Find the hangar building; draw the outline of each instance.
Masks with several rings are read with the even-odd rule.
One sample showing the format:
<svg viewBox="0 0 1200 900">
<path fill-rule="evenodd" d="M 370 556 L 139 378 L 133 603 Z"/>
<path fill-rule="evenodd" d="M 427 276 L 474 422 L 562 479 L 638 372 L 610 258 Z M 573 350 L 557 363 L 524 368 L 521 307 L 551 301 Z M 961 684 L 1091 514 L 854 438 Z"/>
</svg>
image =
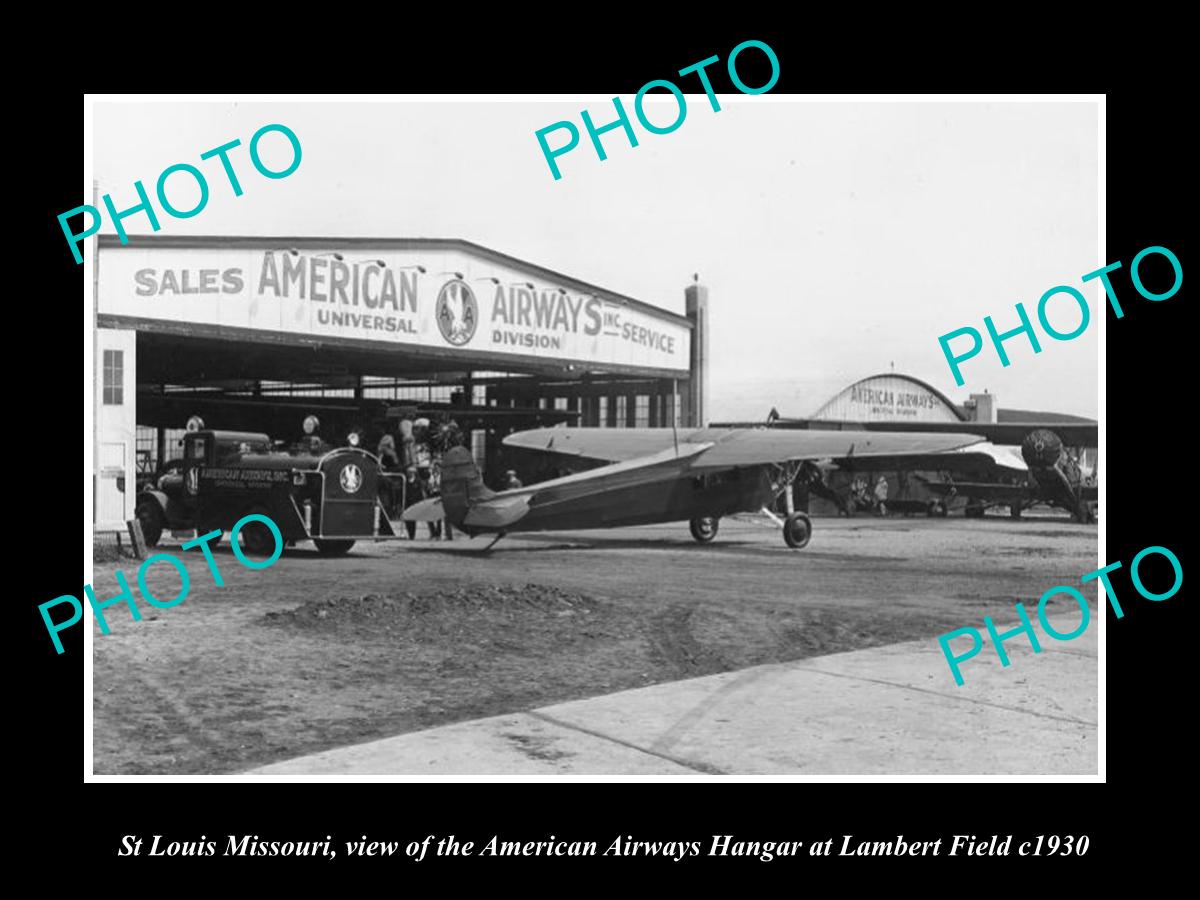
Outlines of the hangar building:
<svg viewBox="0 0 1200 900">
<path fill-rule="evenodd" d="M 178 453 L 178 438 L 188 417 L 199 413 L 209 427 L 265 431 L 275 439 L 296 437 L 305 414 L 317 412 L 324 435 L 336 440 L 350 424 L 368 427 L 404 415 L 450 414 L 470 436 L 472 450 L 486 473 L 505 433 L 560 422 L 599 427 L 665 427 L 703 424 L 706 386 L 707 290 L 697 282 L 686 286 L 684 317 L 550 269 L 463 240 L 130 236 L 126 245 L 110 235 L 98 238 L 95 251 L 94 422 L 94 517 L 97 525 L 118 525 L 133 516 L 137 477 L 155 471 Z"/>
<path fill-rule="evenodd" d="M 1066 414 L 997 407 L 997 397 L 987 392 L 970 394 L 967 400 L 959 405 L 932 386 L 912 376 L 894 373 L 885 373 L 864 378 L 846 387 L 817 409 L 807 421 L 814 427 L 867 422 L 952 422 L 1013 423 L 1063 422 L 1091 423 L 1095 420 Z"/>
</svg>

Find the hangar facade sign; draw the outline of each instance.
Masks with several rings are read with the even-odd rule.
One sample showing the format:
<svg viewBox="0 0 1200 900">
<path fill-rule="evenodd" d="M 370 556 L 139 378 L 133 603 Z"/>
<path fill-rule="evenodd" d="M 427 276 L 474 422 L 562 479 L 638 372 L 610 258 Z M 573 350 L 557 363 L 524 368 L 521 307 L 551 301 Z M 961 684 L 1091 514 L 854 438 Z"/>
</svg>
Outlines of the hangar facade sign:
<svg viewBox="0 0 1200 900">
<path fill-rule="evenodd" d="M 367 244 L 351 251 L 332 241 L 327 247 L 153 246 L 103 246 L 99 252 L 98 314 L 122 326 L 138 328 L 139 323 L 185 323 L 197 333 L 265 332 L 282 339 L 340 341 L 481 354 L 481 358 L 547 356 L 600 367 L 614 366 L 688 374 L 691 326 L 682 318 L 560 276 L 505 263 L 503 255 L 448 247 L 391 248 Z"/>
<path fill-rule="evenodd" d="M 897 421 L 906 422 L 957 422 L 963 419 L 952 402 L 940 392 L 923 382 L 909 376 L 888 374 L 870 377 L 857 382 L 842 390 L 812 415 L 812 419 L 857 422 Z"/>
</svg>

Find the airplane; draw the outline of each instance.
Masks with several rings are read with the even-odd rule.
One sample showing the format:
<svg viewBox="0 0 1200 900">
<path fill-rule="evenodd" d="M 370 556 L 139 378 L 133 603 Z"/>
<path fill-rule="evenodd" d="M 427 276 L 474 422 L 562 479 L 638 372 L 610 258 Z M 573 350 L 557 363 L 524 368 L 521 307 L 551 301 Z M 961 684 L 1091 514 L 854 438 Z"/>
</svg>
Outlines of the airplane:
<svg viewBox="0 0 1200 900">
<path fill-rule="evenodd" d="M 925 487 L 948 500 L 956 496 L 968 498 L 966 516 L 982 516 L 989 505 L 1007 505 L 1015 518 L 1023 510 L 1039 502 L 1065 509 L 1077 523 L 1095 522 L 1094 504 L 1099 500 L 1095 477 L 1086 475 L 1080 464 L 1081 448 L 1098 446 L 1098 423 L 1090 421 L 1035 422 L 911 422 L 889 421 L 850 424 L 830 421 L 783 418 L 773 409 L 767 420 L 769 426 L 775 428 L 813 430 L 839 429 L 845 427 L 876 433 L 971 433 L 998 446 L 997 465 L 986 472 L 966 472 L 967 479 L 942 481 L 920 478 Z M 713 427 L 741 427 L 741 422 Z M 979 480 L 986 473 L 989 480 Z M 1001 458 L 1006 451 L 1009 459 Z"/>
<path fill-rule="evenodd" d="M 601 462 L 600 467 L 499 493 L 486 488 L 469 449 L 453 447 L 442 456 L 441 496 L 416 503 L 401 514 L 404 521 L 434 521 L 445 518 L 466 535 L 495 534 L 489 549 L 503 536 L 516 532 L 589 529 L 688 521 L 693 539 L 706 544 L 716 537 L 720 518 L 736 513 L 763 512 L 780 526 L 787 547 L 802 550 L 812 538 L 812 521 L 804 512 L 792 512 L 782 521 L 766 508 L 796 480 L 820 481 L 826 469 L 976 471 L 999 462 L 995 447 L 977 435 L 966 433 L 919 433 L 891 434 L 860 431 L 807 431 L 754 428 L 705 428 L 685 432 L 660 428 L 607 429 L 553 427 L 515 433 L 503 439 L 507 446 Z"/>
<path fill-rule="evenodd" d="M 986 508 L 993 505 L 1008 506 L 1013 517 L 1017 519 L 1022 511 L 1038 503 L 1044 503 L 1067 510 L 1077 522 L 1092 523 L 1096 518 L 1094 506 L 1098 499 L 1098 490 L 1093 477 L 1085 475 L 1077 453 L 1073 453 L 1054 430 L 1040 428 L 1029 432 L 1021 442 L 1021 454 L 1027 466 L 1028 478 L 1024 482 L 1006 483 L 999 481 L 937 481 L 922 479 L 929 490 L 945 497 L 964 496 L 969 498 L 965 515 L 972 517 L 982 516 Z"/>
</svg>

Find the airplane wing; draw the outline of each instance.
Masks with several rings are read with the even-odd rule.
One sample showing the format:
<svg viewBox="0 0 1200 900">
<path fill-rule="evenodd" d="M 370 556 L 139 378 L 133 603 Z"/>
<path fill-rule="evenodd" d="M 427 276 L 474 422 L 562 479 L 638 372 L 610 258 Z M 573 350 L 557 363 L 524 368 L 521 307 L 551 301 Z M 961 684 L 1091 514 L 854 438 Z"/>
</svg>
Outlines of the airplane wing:
<svg viewBox="0 0 1200 900">
<path fill-rule="evenodd" d="M 877 432 L 971 433 L 997 444 L 1019 445 L 1030 432 L 1037 430 L 1049 430 L 1056 433 L 1066 445 L 1074 447 L 1096 447 L 1098 443 L 1098 423 L 1093 421 L 1036 421 L 993 423 L 967 421 L 959 422 L 916 422 L 894 421 L 851 423 L 829 420 L 814 420 L 782 418 L 772 422 L 772 428 L 787 429 L 822 430 L 847 428 Z M 730 422 L 713 426 L 724 428 L 738 428 L 753 427 L 761 423 Z"/>
<path fill-rule="evenodd" d="M 504 438 L 503 443 L 507 446 L 608 462 L 621 462 L 655 454 L 674 447 L 676 439 L 674 432 L 667 428 L 543 428 L 515 433 Z M 687 437 L 695 430 L 678 431 L 679 444 L 688 443 Z"/>
<path fill-rule="evenodd" d="M 902 470 L 973 471 L 1001 466 L 1023 470 L 1025 465 L 1015 455 L 1002 453 L 978 435 L 967 432 L 949 433 L 898 433 L 855 431 L 778 429 L 689 429 L 676 432 L 668 428 L 547 428 L 515 433 L 505 438 L 504 445 L 609 462 L 633 462 L 646 457 L 669 458 L 678 446 L 680 456 L 692 456 L 692 469 L 716 469 L 804 460 L 828 460 L 847 470 Z M 697 454 L 696 450 L 704 445 L 712 445 Z"/>
<path fill-rule="evenodd" d="M 785 462 L 829 460 L 843 470 L 934 470 L 958 471 L 995 467 L 997 460 L 989 444 L 977 435 L 962 433 L 935 434 L 758 429 L 730 431 L 711 448 L 698 455 L 691 464 L 692 469 L 717 469 Z"/>
</svg>

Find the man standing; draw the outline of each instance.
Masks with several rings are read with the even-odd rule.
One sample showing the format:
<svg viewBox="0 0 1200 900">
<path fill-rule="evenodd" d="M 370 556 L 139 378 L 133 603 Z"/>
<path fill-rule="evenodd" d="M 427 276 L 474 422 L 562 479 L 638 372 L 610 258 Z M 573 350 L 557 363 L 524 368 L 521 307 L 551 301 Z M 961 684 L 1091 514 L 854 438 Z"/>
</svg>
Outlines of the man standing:
<svg viewBox="0 0 1200 900">
<path fill-rule="evenodd" d="M 886 502 L 888 495 L 888 482 L 884 476 L 880 475 L 874 487 L 874 494 L 876 502 L 876 511 L 878 515 L 883 516 L 887 514 Z"/>
<path fill-rule="evenodd" d="M 393 435 L 385 430 L 377 446 L 377 455 L 380 461 L 383 472 L 381 493 L 384 499 L 384 506 L 389 518 L 395 518 L 398 512 L 398 496 L 399 492 L 396 488 L 396 482 L 387 473 L 399 470 L 400 462 Z"/>
</svg>

